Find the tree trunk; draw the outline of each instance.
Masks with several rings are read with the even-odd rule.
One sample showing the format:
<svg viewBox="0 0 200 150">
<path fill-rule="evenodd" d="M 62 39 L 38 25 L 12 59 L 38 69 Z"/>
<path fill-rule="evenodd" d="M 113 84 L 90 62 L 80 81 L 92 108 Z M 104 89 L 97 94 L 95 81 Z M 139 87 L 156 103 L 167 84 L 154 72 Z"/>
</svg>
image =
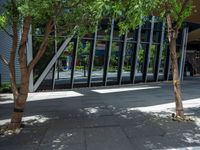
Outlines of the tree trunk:
<svg viewBox="0 0 200 150">
<path fill-rule="evenodd" d="M 25 93 L 20 93 L 18 97 L 15 101 L 14 109 L 11 117 L 11 121 L 8 127 L 9 130 L 14 130 L 18 128 L 20 128 L 23 115 L 26 102 L 26 100 L 28 96 L 28 92 L 23 92 Z M 24 86 L 24 87 L 28 87 L 26 86 L 28 85 Z"/>
<path fill-rule="evenodd" d="M 177 57 L 176 48 L 176 41 L 178 34 L 178 29 L 174 29 L 172 23 L 172 19 L 170 14 L 167 14 L 167 19 L 168 33 L 168 37 L 170 48 L 170 54 L 172 65 L 173 82 L 174 91 L 176 107 L 176 116 L 182 117 L 182 118 L 184 117 L 184 113 L 182 101 L 180 86 L 180 82 L 179 77 Z"/>
<path fill-rule="evenodd" d="M 17 97 L 14 97 L 14 110 L 11 117 L 11 122 L 8 127 L 10 130 L 14 130 L 20 127 L 22 119 L 25 106 L 28 95 L 29 85 L 29 80 L 30 74 L 28 71 L 26 53 L 26 44 L 30 27 L 31 21 L 31 16 L 30 18 L 29 16 L 24 18 L 23 27 L 22 37 L 20 42 L 19 49 L 19 61 L 21 76 L 21 82 L 19 91 Z"/>
<path fill-rule="evenodd" d="M 182 100 L 180 86 L 179 74 L 178 69 L 179 71 L 178 66 L 177 58 L 176 49 L 176 39 L 172 39 L 170 43 L 170 54 L 172 63 L 172 67 L 173 81 L 174 92 L 176 105 L 176 116 L 184 117 L 184 114 Z"/>
<path fill-rule="evenodd" d="M 48 39 L 50 34 L 52 30 L 53 24 L 52 20 L 50 20 L 47 24 L 45 29 L 45 33 L 42 44 L 41 44 L 39 49 L 35 57 L 30 63 L 31 64 L 27 64 L 26 53 L 26 43 L 28 39 L 28 35 L 30 28 L 31 22 L 31 18 L 32 17 L 28 16 L 24 18 L 23 27 L 22 37 L 20 42 L 19 51 L 19 60 L 21 76 L 21 81 L 20 88 L 18 94 L 18 96 L 14 98 L 14 102 L 15 102 L 14 106 L 14 110 L 11 117 L 11 123 L 9 124 L 9 128 L 10 130 L 14 130 L 20 127 L 27 99 L 29 90 L 29 80 L 30 74 L 32 70 L 35 65 L 43 55 L 47 47 L 48 43 Z"/>
</svg>

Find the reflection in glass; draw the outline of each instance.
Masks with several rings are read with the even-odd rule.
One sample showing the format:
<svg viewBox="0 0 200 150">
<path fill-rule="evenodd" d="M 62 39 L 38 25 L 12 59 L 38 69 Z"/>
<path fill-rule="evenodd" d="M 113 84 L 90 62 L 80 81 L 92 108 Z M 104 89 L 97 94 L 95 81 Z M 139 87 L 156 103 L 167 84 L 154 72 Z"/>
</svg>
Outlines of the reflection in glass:
<svg viewBox="0 0 200 150">
<path fill-rule="evenodd" d="M 90 41 L 85 40 L 81 42 L 79 42 L 77 52 L 77 56 L 75 64 L 74 81 L 76 85 L 76 83 L 78 84 L 83 83 L 87 83 L 88 72 L 89 60 L 89 56 L 91 44 Z"/>
<path fill-rule="evenodd" d="M 156 56 L 158 49 L 158 45 L 151 45 L 150 50 L 150 56 L 149 65 L 147 71 L 147 76 L 149 81 L 152 81 L 153 79 L 153 75 L 155 71 L 155 68 Z"/>
<path fill-rule="evenodd" d="M 144 53 L 144 46 L 140 45 L 140 47 L 138 51 L 137 61 L 136 72 L 136 76 L 135 74 L 136 78 L 135 76 L 137 82 L 140 81 L 141 83 L 142 79 L 143 69 Z"/>
<path fill-rule="evenodd" d="M 70 84 L 71 75 L 72 61 L 72 56 L 74 48 L 74 43 L 72 42 L 71 41 L 62 53 L 57 62 L 57 64 L 55 72 L 55 88 L 65 87 Z"/>
<path fill-rule="evenodd" d="M 134 48 L 136 45 L 136 44 L 131 43 L 127 43 L 126 51 L 125 53 L 124 66 L 122 72 L 122 78 L 123 76 L 122 80 L 126 82 L 126 81 L 130 81 L 130 76 L 132 59 Z"/>
<path fill-rule="evenodd" d="M 112 46 L 110 60 L 108 71 L 108 82 L 118 81 L 117 80 L 118 64 L 118 63 L 120 55 L 120 43 L 114 42 L 113 41 Z"/>
<path fill-rule="evenodd" d="M 104 41 L 97 41 L 96 49 L 95 53 L 94 64 L 92 71 L 92 82 L 102 82 L 103 74 L 104 62 L 106 47 L 106 42 Z"/>
</svg>

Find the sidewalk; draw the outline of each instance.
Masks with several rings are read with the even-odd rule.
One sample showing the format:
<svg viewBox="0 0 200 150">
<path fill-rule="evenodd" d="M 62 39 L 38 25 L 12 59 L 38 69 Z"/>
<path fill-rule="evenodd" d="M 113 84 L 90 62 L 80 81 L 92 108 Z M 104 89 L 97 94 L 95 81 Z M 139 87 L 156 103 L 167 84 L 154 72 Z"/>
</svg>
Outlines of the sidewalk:
<svg viewBox="0 0 200 150">
<path fill-rule="evenodd" d="M 173 149 L 183 148 L 180 150 L 193 149 L 200 149 L 200 78 L 191 79 L 184 81 L 182 87 L 185 110 L 186 114 L 190 115 L 195 117 L 195 122 L 173 122 L 168 116 L 173 112 L 174 104 L 173 90 L 171 83 L 151 83 L 147 85 L 129 85 L 118 87 L 103 87 L 87 89 L 76 89 L 72 91 L 61 91 L 53 93 L 49 92 L 42 93 L 30 94 L 25 113 L 25 127 L 19 135 L 9 136 L 0 136 L 0 150 L 136 150 Z M 0 96 L 0 126 L 9 120 L 12 109 L 12 101 L 10 101 L 10 95 L 5 94 Z"/>
</svg>

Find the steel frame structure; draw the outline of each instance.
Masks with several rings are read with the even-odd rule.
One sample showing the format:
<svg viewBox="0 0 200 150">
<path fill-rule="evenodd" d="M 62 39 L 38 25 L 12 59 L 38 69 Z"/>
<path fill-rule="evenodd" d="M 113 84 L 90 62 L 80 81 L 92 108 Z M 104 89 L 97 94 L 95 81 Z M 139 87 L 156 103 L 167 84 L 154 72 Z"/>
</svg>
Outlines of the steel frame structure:
<svg viewBox="0 0 200 150">
<path fill-rule="evenodd" d="M 139 26 L 134 32 L 136 33 L 136 40 L 128 40 L 128 31 L 117 40 L 113 38 L 115 30 L 115 22 L 113 18 L 110 25 L 109 34 L 109 40 L 102 39 L 106 41 L 106 46 L 104 60 L 103 75 L 101 85 L 106 86 L 108 85 L 108 70 L 110 62 L 111 57 L 112 45 L 114 41 L 120 43 L 117 76 L 117 82 L 113 84 L 119 85 L 123 84 L 123 70 L 126 52 L 127 44 L 132 44 L 134 48 L 131 55 L 131 67 L 130 72 L 129 79 L 128 83 L 133 84 L 137 82 L 136 75 L 137 70 L 136 70 L 138 62 L 138 52 L 142 44 L 146 43 L 147 47 L 144 51 L 142 75 L 142 82 L 149 82 L 148 77 L 148 69 L 150 60 L 150 56 L 151 46 L 154 44 L 159 47 L 155 53 L 153 75 L 153 79 L 152 81 L 156 82 L 160 80 L 170 80 L 170 66 L 171 62 L 170 61 L 168 44 L 166 42 L 166 32 L 165 23 L 161 21 L 162 26 L 158 29 L 155 29 L 156 19 L 153 15 L 150 20 L 150 26 L 148 35 L 148 39 L 145 43 L 141 38 L 142 35 L 141 31 L 146 29 L 143 26 Z M 77 34 L 75 37 L 71 36 L 67 37 L 60 47 L 58 49 L 56 38 L 56 31 L 55 33 L 55 48 L 54 55 L 51 60 L 41 74 L 35 83 L 33 80 L 33 74 L 31 75 L 30 84 L 29 88 L 31 92 L 37 91 L 43 81 L 51 69 L 53 68 L 53 71 L 51 89 L 55 89 L 55 85 L 56 81 L 55 77 L 56 71 L 56 67 L 58 63 L 58 59 L 69 43 L 73 41 L 74 45 L 72 56 L 72 61 L 70 83 L 69 87 L 73 89 L 75 84 L 74 80 L 75 70 L 77 58 L 77 53 L 79 46 L 79 41 L 80 39 Z M 103 41 L 98 36 L 98 27 L 97 27 L 91 38 L 84 38 L 82 39 L 89 40 L 91 44 L 90 48 L 89 57 L 88 70 L 87 74 L 88 74 L 85 86 L 91 87 L 94 82 L 92 80 L 92 72 L 94 65 L 95 56 L 97 41 Z M 187 42 L 188 28 L 184 27 L 182 30 L 181 44 L 177 45 L 181 47 L 180 56 L 179 68 L 180 79 L 183 79 L 183 75 L 185 59 Z M 27 46 L 28 51 L 27 52 L 27 57 L 29 63 L 32 58 L 32 52 L 33 48 L 32 43 L 32 36 L 30 32 L 29 36 L 29 40 Z M 161 67 L 161 62 L 164 44 L 165 44 L 167 48 L 165 51 L 165 60 L 163 77 L 164 78 L 160 79 L 159 71 Z M 154 32 L 159 32 L 159 42 L 154 42 Z M 68 88 L 67 84 L 64 88 Z"/>
</svg>

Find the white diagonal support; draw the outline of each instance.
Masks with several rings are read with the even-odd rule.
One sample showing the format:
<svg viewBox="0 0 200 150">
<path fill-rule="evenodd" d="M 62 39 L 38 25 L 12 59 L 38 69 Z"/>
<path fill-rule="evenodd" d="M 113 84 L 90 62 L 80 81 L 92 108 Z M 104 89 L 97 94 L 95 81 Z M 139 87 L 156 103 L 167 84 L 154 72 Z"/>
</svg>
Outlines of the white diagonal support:
<svg viewBox="0 0 200 150">
<path fill-rule="evenodd" d="M 33 90 L 36 91 L 46 76 L 57 60 L 65 49 L 73 37 L 75 35 L 71 35 L 73 36 L 68 37 L 61 46 L 57 52 L 51 60 L 40 76 L 34 85 Z"/>
</svg>

